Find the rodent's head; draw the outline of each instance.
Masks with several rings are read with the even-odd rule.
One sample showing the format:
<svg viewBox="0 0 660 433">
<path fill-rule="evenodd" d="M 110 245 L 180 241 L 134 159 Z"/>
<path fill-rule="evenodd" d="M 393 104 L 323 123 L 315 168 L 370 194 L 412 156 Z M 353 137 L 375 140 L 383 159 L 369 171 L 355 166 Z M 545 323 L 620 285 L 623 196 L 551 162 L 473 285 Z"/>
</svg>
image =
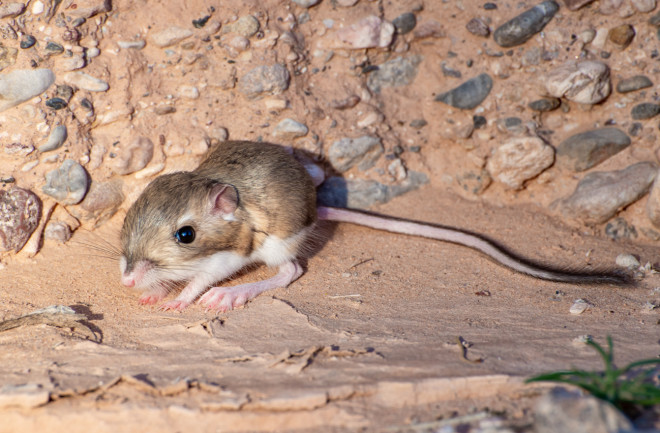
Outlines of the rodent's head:
<svg viewBox="0 0 660 433">
<path fill-rule="evenodd" d="M 172 282 L 190 280 L 199 270 L 195 263 L 216 252 L 236 249 L 244 223 L 242 219 L 237 190 L 231 185 L 219 183 L 191 172 L 178 172 L 161 176 L 152 181 L 128 211 L 121 232 L 122 255 L 120 262 L 123 284 L 130 287 L 147 288 Z"/>
</svg>

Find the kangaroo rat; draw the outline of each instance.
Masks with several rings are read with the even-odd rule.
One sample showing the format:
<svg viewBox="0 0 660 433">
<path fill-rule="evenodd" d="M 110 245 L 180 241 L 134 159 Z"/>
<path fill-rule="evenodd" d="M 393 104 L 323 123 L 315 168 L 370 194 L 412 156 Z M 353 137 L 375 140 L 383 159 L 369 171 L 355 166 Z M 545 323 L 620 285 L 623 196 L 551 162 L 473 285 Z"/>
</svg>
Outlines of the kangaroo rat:
<svg viewBox="0 0 660 433">
<path fill-rule="evenodd" d="M 264 291 L 288 285 L 301 276 L 303 271 L 297 260 L 318 219 L 348 222 L 388 231 L 431 238 L 463 245 L 478 250 L 500 264 L 533 277 L 561 282 L 625 283 L 625 276 L 609 273 L 596 274 L 568 272 L 544 268 L 517 258 L 483 237 L 459 230 L 374 215 L 352 210 L 317 206 L 315 183 L 310 173 L 318 175 L 311 167 L 306 168 L 284 149 L 275 145 L 233 140 L 216 146 L 198 168 L 191 172 L 180 172 L 163 175 L 152 181 L 128 211 L 121 232 L 122 255 L 120 259 L 121 279 L 123 285 L 144 290 L 140 304 L 156 304 L 178 283 L 187 283 L 177 298 L 162 305 L 164 310 L 181 310 L 197 299 L 211 309 L 226 311 L 242 305 Z M 262 281 L 230 287 L 212 287 L 254 262 L 262 262 L 271 267 L 280 267 L 276 276 Z"/>
</svg>

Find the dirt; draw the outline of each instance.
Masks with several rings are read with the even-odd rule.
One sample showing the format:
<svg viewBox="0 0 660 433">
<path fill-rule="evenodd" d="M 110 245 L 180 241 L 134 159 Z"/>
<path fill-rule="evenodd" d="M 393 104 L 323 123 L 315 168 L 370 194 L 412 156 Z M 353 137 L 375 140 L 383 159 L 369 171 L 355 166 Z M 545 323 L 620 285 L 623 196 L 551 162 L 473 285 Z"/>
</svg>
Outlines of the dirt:
<svg viewBox="0 0 660 433">
<path fill-rule="evenodd" d="M 608 335 L 613 339 L 617 364 L 660 356 L 659 276 L 647 271 L 634 287 L 554 284 L 514 273 L 459 245 L 384 233 L 344 224 L 320 226 L 314 252 L 306 260 L 306 273 L 290 286 L 261 295 L 243 308 L 219 315 L 196 304 L 179 313 L 138 305 L 139 293 L 121 286 L 115 250 L 125 211 L 150 178 L 122 177 L 127 200 L 109 221 L 85 220 L 68 243 L 60 244 L 48 239 L 34 258 L 25 253 L 3 255 L 0 272 L 0 321 L 11 320 L 51 305 L 67 306 L 85 317 L 61 324 L 29 323 L 0 332 L 0 432 L 113 432 L 216 431 L 431 431 L 447 425 L 474 424 L 498 416 L 506 427 L 529 432 L 535 400 L 552 385 L 524 385 L 525 378 L 548 371 L 574 367 L 599 370 L 603 367 L 595 351 L 576 340 L 587 334 L 602 344 Z M 95 37 L 103 54 L 85 70 L 110 82 L 111 91 L 94 96 L 95 107 L 131 112 L 112 125 L 80 125 L 74 136 L 84 136 L 110 150 L 138 135 L 149 136 L 162 152 L 167 171 L 194 168 L 203 153 L 193 149 L 214 126 L 227 126 L 231 138 L 270 139 L 269 131 L 283 116 L 304 119 L 311 130 L 323 137 L 299 139 L 294 146 L 313 152 L 342 136 L 357 136 L 363 130 L 382 136 L 390 154 L 394 144 L 421 145 L 422 152 L 404 152 L 406 167 L 429 174 L 430 184 L 370 210 L 395 216 L 478 231 L 521 255 L 555 267 L 594 270 L 615 268 L 615 259 L 621 252 L 637 255 L 643 264 L 657 262 L 657 243 L 644 237 L 614 241 L 604 236 L 603 227 L 560 220 L 550 204 L 571 192 L 580 177 L 556 167 L 516 192 L 495 183 L 482 195 L 473 195 L 455 183 L 455 176 L 481 169 L 492 147 L 503 137 L 492 123 L 483 142 L 448 138 L 444 129 L 474 113 L 457 112 L 432 100 L 436 93 L 460 82 L 438 74 L 438 63 L 442 57 L 453 67 L 464 69 L 465 53 L 475 53 L 484 43 L 465 32 L 464 23 L 484 10 L 445 2 L 425 1 L 419 16 L 442 21 L 450 36 L 408 42 L 425 59 L 412 86 L 388 90 L 352 110 L 325 113 L 327 101 L 359 93 L 364 80 L 355 65 L 367 59 L 373 65 L 387 59 L 388 51 L 336 52 L 327 74 L 305 75 L 301 72 L 285 95 L 265 99 L 288 101 L 285 111 L 269 110 L 264 100 L 248 101 L 235 90 L 218 90 L 234 58 L 239 77 L 252 66 L 283 60 L 290 52 L 308 52 L 327 35 L 320 24 L 300 28 L 307 51 L 282 43 L 272 49 L 254 39 L 252 48 L 235 57 L 221 52 L 187 63 L 204 45 L 197 39 L 193 49 L 172 48 L 174 54 L 147 44 L 144 51 L 116 50 L 116 42 L 174 25 L 189 26 L 190 20 L 205 16 L 211 3 L 192 0 L 175 5 L 174 2 L 114 2 L 112 12 L 84 37 Z M 251 13 L 267 29 L 261 40 L 280 32 L 289 12 L 297 16 L 304 10 L 286 2 L 214 2 L 215 16 L 224 23 Z M 360 2 L 352 8 L 336 8 L 327 0 L 309 10 L 313 23 L 328 18 L 351 23 L 351 18 L 382 10 L 389 21 L 422 2 Z M 534 71 L 511 71 L 520 76 L 496 81 L 497 103 L 486 102 L 486 113 L 498 118 L 521 113 Z M 560 138 L 570 133 L 575 125 L 596 125 L 625 114 L 613 104 L 593 109 L 575 107 L 571 113 L 551 114 Z M 649 123 L 638 143 L 597 168 L 609 170 L 653 158 L 655 127 Z M 151 112 L 183 83 L 208 89 L 195 101 L 176 99 L 176 112 L 164 117 Z M 609 26 L 623 18 L 598 15 L 593 9 L 579 13 L 567 13 L 559 24 Z M 21 185 L 39 191 L 47 163 L 20 175 L 18 165 L 2 160 Z M 395 182 L 387 173 L 386 157 L 368 172 L 351 171 L 346 176 Z M 633 203 L 622 215 L 635 224 L 651 225 L 644 219 L 644 202 Z M 232 284 L 263 279 L 273 271 L 259 266 L 236 277 Z M 353 125 L 371 111 L 384 115 L 384 121 L 361 130 Z M 498 19 L 523 10 L 514 6 L 520 2 L 499 1 Z M 479 55 L 471 73 L 506 61 Z M 117 177 L 106 163 L 90 174 L 98 181 Z M 576 299 L 585 299 L 590 307 L 577 316 L 568 311 Z M 72 158 L 84 158 L 90 148 L 72 144 L 67 151 Z M 406 126 L 414 119 L 425 118 L 429 126 L 419 131 Z M 617 74 L 626 68 L 624 55 L 610 65 Z M 547 40 L 562 39 L 561 27 L 552 28 Z M 310 56 L 307 68 L 323 67 L 321 60 Z M 560 55 L 571 57 L 573 45 Z"/>
</svg>

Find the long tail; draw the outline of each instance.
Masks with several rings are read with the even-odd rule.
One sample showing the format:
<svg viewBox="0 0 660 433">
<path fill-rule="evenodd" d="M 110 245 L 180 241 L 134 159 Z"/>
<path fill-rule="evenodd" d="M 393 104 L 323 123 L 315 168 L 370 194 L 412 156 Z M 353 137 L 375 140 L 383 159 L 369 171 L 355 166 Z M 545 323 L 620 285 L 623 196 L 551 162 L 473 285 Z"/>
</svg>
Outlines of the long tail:
<svg viewBox="0 0 660 433">
<path fill-rule="evenodd" d="M 351 223 L 381 230 L 409 235 L 425 237 L 457 244 L 472 248 L 484 254 L 496 262 L 515 271 L 541 279 L 558 282 L 582 284 L 590 283 L 605 284 L 628 285 L 632 283 L 629 275 L 614 271 L 590 272 L 556 269 L 527 260 L 508 251 L 503 247 L 483 236 L 458 229 L 405 220 L 387 216 L 387 217 L 356 210 L 319 206 L 317 210 L 318 218 L 322 220 Z"/>
</svg>

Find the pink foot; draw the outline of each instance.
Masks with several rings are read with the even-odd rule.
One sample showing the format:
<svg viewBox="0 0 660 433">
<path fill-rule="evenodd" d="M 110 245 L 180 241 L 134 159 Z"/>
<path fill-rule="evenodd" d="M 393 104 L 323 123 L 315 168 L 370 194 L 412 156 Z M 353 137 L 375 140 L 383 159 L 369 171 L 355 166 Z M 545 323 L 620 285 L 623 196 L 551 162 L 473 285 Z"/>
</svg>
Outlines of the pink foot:
<svg viewBox="0 0 660 433">
<path fill-rule="evenodd" d="M 209 290 L 200 298 L 198 302 L 204 304 L 207 310 L 215 309 L 219 312 L 225 312 L 244 306 L 246 302 L 254 297 L 256 295 L 250 296 L 249 290 L 241 290 L 240 285 L 235 287 L 214 287 Z"/>
<path fill-rule="evenodd" d="M 185 309 L 189 304 L 190 303 L 180 300 L 174 299 L 174 300 L 166 302 L 160 306 L 160 310 L 165 311 L 181 311 Z"/>
<path fill-rule="evenodd" d="M 159 302 L 163 297 L 162 295 L 158 294 L 150 293 L 146 293 L 140 297 L 138 301 L 140 305 L 153 305 Z"/>
</svg>

